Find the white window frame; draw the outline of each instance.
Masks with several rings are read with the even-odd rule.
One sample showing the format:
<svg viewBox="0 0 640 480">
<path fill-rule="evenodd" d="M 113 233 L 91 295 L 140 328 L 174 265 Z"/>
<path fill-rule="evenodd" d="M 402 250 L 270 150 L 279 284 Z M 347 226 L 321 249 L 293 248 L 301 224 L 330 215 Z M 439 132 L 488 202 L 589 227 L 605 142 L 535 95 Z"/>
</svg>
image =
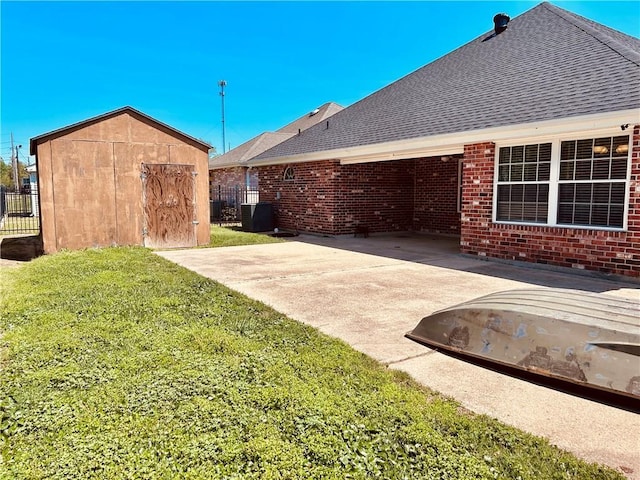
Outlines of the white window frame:
<svg viewBox="0 0 640 480">
<path fill-rule="evenodd" d="M 460 157 L 458 160 L 457 184 L 457 213 L 462 213 L 463 191 L 463 180 L 464 162 L 464 158 Z"/>
<path fill-rule="evenodd" d="M 288 165 L 284 170 L 282 175 L 283 181 L 289 182 L 293 182 L 295 179 L 295 172 L 292 166 Z"/>
<path fill-rule="evenodd" d="M 627 231 L 629 210 L 632 148 L 633 142 L 633 131 L 620 131 L 620 126 L 615 129 L 609 129 L 585 132 L 568 135 L 561 135 L 538 137 L 530 137 L 517 139 L 507 142 L 500 142 L 495 144 L 493 195 L 492 222 L 498 224 L 526 226 L 570 228 L 580 230 Z M 559 186 L 560 148 L 562 142 L 593 138 L 622 136 L 629 135 L 629 147 L 627 157 L 627 174 L 625 180 L 625 194 L 623 214 L 623 227 L 610 227 L 591 225 L 584 225 L 562 224 L 557 223 L 558 197 Z M 534 222 L 520 222 L 497 220 L 498 198 L 498 192 L 499 156 L 500 148 L 543 143 L 551 143 L 551 158 L 548 205 L 548 215 L 546 223 Z"/>
</svg>

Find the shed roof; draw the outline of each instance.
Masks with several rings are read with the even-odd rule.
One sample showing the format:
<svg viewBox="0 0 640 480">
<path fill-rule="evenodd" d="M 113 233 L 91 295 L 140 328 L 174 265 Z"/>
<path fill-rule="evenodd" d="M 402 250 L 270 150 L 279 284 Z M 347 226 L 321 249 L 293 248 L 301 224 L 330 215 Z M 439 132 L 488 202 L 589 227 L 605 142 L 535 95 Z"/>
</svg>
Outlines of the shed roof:
<svg viewBox="0 0 640 480">
<path fill-rule="evenodd" d="M 288 139 L 295 135 L 300 131 L 304 131 L 316 124 L 330 117 L 337 112 L 341 111 L 343 107 L 333 102 L 327 102 L 316 109 L 302 116 L 290 123 L 274 132 L 265 132 L 257 136 L 224 154 L 213 158 L 209 160 L 209 169 L 222 168 L 227 168 L 231 166 L 240 166 L 263 152 Z"/>
<path fill-rule="evenodd" d="M 496 35 L 493 30 L 372 94 L 334 115 L 327 125 L 317 125 L 259 155 L 252 163 L 263 164 L 316 152 L 345 151 L 352 148 L 404 140 L 493 129 L 516 125 L 636 109 L 640 107 L 640 40 L 544 2 L 512 20 L 505 31 Z"/>
<path fill-rule="evenodd" d="M 67 134 L 75 130 L 127 113 L 143 122 L 160 129 L 164 130 L 168 133 L 206 152 L 212 147 L 209 144 L 184 133 L 139 111 L 130 106 L 126 106 L 76 123 L 51 131 L 30 139 L 30 154 L 35 156 L 37 145 L 41 143 Z"/>
</svg>

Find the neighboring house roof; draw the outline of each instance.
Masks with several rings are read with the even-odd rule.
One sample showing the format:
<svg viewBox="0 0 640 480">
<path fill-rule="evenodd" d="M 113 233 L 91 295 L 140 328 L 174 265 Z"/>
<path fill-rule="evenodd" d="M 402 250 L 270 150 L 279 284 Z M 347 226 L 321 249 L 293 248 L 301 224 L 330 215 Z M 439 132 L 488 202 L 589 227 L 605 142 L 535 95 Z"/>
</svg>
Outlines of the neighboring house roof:
<svg viewBox="0 0 640 480">
<path fill-rule="evenodd" d="M 230 166 L 239 166 L 263 152 L 284 141 L 293 136 L 288 133 L 280 133 L 266 132 L 259 135 L 239 146 L 222 155 L 209 159 L 209 169 L 218 168 L 226 168 Z"/>
<path fill-rule="evenodd" d="M 67 134 L 75 130 L 127 113 L 143 122 L 155 127 L 166 131 L 170 134 L 207 152 L 212 147 L 208 143 L 197 139 L 151 117 L 129 106 L 126 106 L 82 121 L 50 132 L 31 138 L 30 143 L 30 155 L 36 155 L 36 148 L 38 144 Z"/>
<path fill-rule="evenodd" d="M 528 124 L 552 124 L 568 117 L 579 118 L 611 112 L 626 112 L 632 122 L 640 118 L 640 40 L 544 2 L 512 20 L 506 30 L 497 35 L 492 31 L 483 35 L 337 113 L 325 124 L 317 125 L 261 154 L 250 163 L 257 165 L 332 158 L 346 159 L 360 155 L 361 159 L 372 158 L 381 144 L 389 144 L 385 154 L 390 158 L 401 142 L 406 148 L 412 141 L 415 148 L 429 146 L 433 152 L 459 144 L 472 132 L 499 130 L 509 126 Z M 408 149 L 406 155 L 395 158 L 412 158 Z"/>
<path fill-rule="evenodd" d="M 263 133 L 222 155 L 220 155 L 209 160 L 209 169 L 227 168 L 234 166 L 240 166 L 265 151 L 320 122 L 330 117 L 337 112 L 341 111 L 344 108 L 333 102 L 328 102 L 274 132 L 267 132 Z"/>
<path fill-rule="evenodd" d="M 304 131 L 314 125 L 330 117 L 336 113 L 344 109 L 343 107 L 333 102 L 328 102 L 276 131 L 280 133 L 287 133 L 296 134 L 300 131 Z"/>
</svg>

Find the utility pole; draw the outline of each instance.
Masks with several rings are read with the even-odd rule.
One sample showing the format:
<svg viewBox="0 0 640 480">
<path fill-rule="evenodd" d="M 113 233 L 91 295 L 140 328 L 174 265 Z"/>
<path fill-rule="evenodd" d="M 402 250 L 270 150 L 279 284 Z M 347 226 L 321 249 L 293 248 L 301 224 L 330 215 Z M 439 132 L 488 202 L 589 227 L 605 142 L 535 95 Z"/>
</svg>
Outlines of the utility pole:
<svg viewBox="0 0 640 480">
<path fill-rule="evenodd" d="M 223 150 L 223 154 L 226 153 L 226 148 L 225 125 L 225 119 L 224 96 L 225 98 L 224 88 L 227 83 L 225 80 L 220 80 L 218 83 L 221 89 L 220 91 L 222 111 L 222 138 Z"/>
<path fill-rule="evenodd" d="M 13 134 L 11 131 L 11 148 L 12 168 L 14 184 L 15 191 L 18 192 L 20 191 L 18 175 L 18 146 L 15 147 L 15 157 L 14 154 L 14 143 Z"/>
</svg>

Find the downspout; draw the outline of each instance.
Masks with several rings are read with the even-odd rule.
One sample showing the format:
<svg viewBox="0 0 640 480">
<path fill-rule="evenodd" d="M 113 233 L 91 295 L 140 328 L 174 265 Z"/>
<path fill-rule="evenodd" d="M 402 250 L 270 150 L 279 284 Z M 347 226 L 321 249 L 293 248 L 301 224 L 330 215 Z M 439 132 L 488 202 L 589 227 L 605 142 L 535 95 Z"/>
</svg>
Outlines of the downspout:
<svg viewBox="0 0 640 480">
<path fill-rule="evenodd" d="M 250 188 L 250 171 L 252 167 L 250 166 L 248 167 L 246 167 L 245 174 L 245 185 L 247 189 Z"/>
</svg>

